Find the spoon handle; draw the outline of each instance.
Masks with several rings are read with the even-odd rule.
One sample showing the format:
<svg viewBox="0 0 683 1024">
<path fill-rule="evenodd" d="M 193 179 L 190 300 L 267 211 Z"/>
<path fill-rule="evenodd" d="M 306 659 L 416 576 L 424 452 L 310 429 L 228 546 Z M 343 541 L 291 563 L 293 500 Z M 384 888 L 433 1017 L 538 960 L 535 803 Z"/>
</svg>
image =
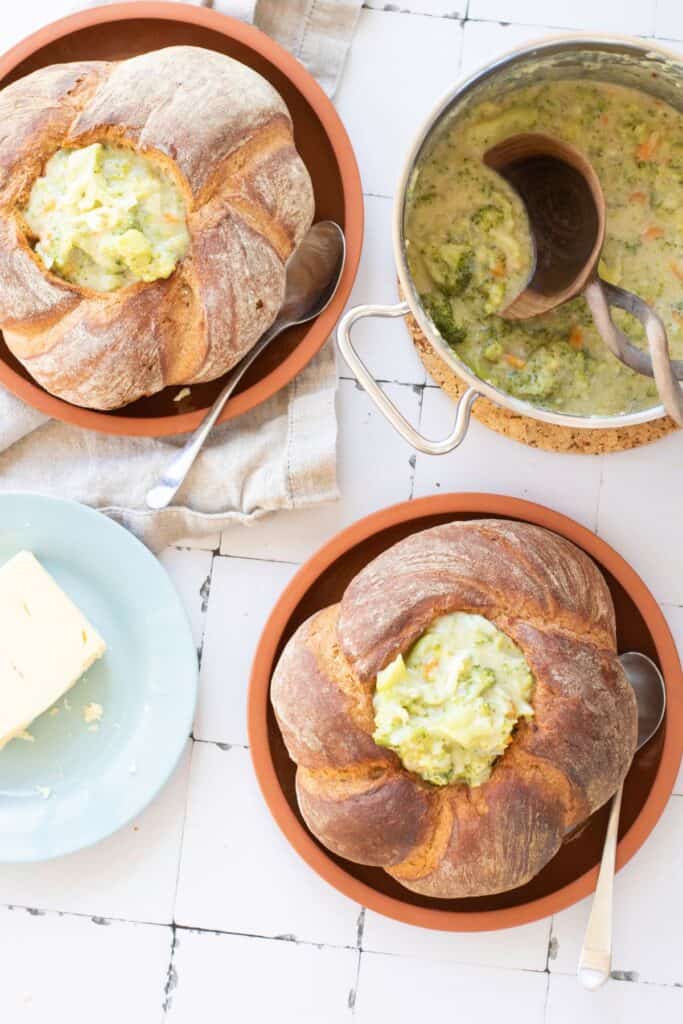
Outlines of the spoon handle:
<svg viewBox="0 0 683 1024">
<path fill-rule="evenodd" d="M 276 321 L 257 343 L 230 372 L 224 386 L 204 419 L 185 444 L 174 456 L 166 467 L 158 484 L 149 490 L 146 496 L 146 504 L 149 509 L 157 511 L 167 507 L 181 486 L 227 402 L 247 370 L 266 347 L 289 324 Z"/>
<path fill-rule="evenodd" d="M 604 342 L 618 359 L 636 372 L 653 378 L 666 412 L 678 426 L 683 426 L 683 395 L 679 381 L 683 379 L 683 360 L 671 360 L 665 325 L 655 311 L 637 295 L 607 282 L 596 276 L 588 282 L 584 290 L 584 296 L 589 306 L 594 322 Z M 610 306 L 621 308 L 639 320 L 645 331 L 649 352 L 645 352 L 634 346 L 614 322 L 610 312 Z"/>
<path fill-rule="evenodd" d="M 623 786 L 620 786 L 612 801 L 597 883 L 578 965 L 578 978 L 586 989 L 595 990 L 602 986 L 610 977 L 612 954 L 613 891 L 615 873 L 618 832 Z"/>
</svg>

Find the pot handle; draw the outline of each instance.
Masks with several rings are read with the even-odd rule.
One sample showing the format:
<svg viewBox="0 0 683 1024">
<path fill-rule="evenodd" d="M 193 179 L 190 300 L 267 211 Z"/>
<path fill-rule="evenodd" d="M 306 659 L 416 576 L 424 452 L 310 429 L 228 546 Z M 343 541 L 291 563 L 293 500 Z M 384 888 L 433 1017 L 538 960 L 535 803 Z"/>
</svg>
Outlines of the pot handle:
<svg viewBox="0 0 683 1024">
<path fill-rule="evenodd" d="M 683 379 L 683 361 L 670 359 L 666 328 L 657 313 L 637 295 L 609 283 L 596 276 L 585 286 L 584 293 L 597 329 L 608 347 L 619 360 L 636 372 L 654 378 L 663 405 L 667 413 L 678 426 L 683 426 L 683 393 L 678 381 Z M 649 355 L 632 344 L 628 338 L 616 325 L 611 317 L 610 306 L 618 307 L 635 316 L 644 327 L 649 347 Z"/>
<path fill-rule="evenodd" d="M 465 437 L 469 424 L 471 407 L 480 394 L 473 388 L 467 389 L 456 404 L 456 419 L 453 429 L 447 437 L 440 441 L 434 441 L 426 438 L 410 424 L 396 406 L 388 397 L 358 354 L 351 341 L 351 329 L 357 321 L 370 317 L 387 317 L 392 318 L 405 316 L 411 311 L 408 303 L 404 301 L 394 305 L 361 305 L 350 310 L 342 317 L 337 330 L 337 344 L 345 360 L 362 386 L 388 421 L 410 446 L 423 453 L 433 455 L 445 454 L 457 448 Z"/>
</svg>

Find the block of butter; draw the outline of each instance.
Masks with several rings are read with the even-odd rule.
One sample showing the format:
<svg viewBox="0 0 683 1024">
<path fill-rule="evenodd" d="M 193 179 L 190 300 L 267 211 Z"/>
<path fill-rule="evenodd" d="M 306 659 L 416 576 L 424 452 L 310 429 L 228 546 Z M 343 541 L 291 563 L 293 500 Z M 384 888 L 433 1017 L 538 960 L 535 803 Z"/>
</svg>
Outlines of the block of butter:
<svg viewBox="0 0 683 1024">
<path fill-rule="evenodd" d="M 20 551 L 0 568 L 0 748 L 28 727 L 33 720 L 53 705 L 106 650 L 106 643 L 30 551 Z"/>
</svg>

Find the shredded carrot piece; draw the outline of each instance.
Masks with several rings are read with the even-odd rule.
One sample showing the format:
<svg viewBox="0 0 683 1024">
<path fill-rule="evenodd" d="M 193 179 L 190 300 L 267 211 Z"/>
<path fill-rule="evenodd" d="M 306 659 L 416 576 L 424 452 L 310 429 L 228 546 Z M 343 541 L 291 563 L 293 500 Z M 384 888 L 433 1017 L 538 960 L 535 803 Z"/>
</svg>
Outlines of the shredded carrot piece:
<svg viewBox="0 0 683 1024">
<path fill-rule="evenodd" d="M 504 261 L 500 260 L 491 266 L 491 273 L 495 276 L 499 278 L 506 276 L 506 269 Z"/>
<path fill-rule="evenodd" d="M 647 162 L 653 159 L 659 143 L 659 133 L 653 132 L 645 141 L 636 146 L 635 155 L 638 160 Z"/>
<path fill-rule="evenodd" d="M 642 238 L 647 241 L 655 240 L 663 237 L 665 233 L 663 228 L 653 225 L 644 230 L 642 234 Z"/>
<path fill-rule="evenodd" d="M 178 223 L 178 218 L 174 215 L 169 212 L 165 212 L 163 216 L 165 221 L 169 223 Z"/>
<path fill-rule="evenodd" d="M 423 665 L 422 670 L 422 675 L 425 680 L 429 681 L 431 675 L 433 671 L 438 665 L 438 659 L 434 658 L 428 662 Z"/>
<path fill-rule="evenodd" d="M 503 357 L 506 362 L 514 369 L 522 369 L 526 365 L 526 361 L 522 358 L 512 353 L 505 353 Z"/>
<path fill-rule="evenodd" d="M 600 123 L 604 126 L 607 126 L 609 123 L 609 116 L 606 114 L 602 114 L 600 118 L 599 119 Z"/>
<path fill-rule="evenodd" d="M 583 330 L 576 324 L 572 326 L 569 336 L 568 341 L 571 347 L 577 351 L 582 349 L 583 345 Z"/>
<path fill-rule="evenodd" d="M 683 265 L 674 261 L 670 262 L 670 267 L 673 273 L 679 280 L 683 282 Z"/>
<path fill-rule="evenodd" d="M 629 201 L 633 203 L 637 203 L 642 205 L 647 202 L 647 196 L 644 192 L 640 191 L 634 191 L 629 197 Z"/>
</svg>

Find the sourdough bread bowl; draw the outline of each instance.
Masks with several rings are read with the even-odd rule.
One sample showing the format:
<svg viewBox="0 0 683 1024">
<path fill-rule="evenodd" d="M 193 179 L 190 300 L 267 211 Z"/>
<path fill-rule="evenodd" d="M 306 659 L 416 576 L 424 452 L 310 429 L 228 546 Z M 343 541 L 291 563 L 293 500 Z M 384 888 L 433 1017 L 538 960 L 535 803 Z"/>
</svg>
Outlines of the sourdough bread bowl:
<svg viewBox="0 0 683 1024">
<path fill-rule="evenodd" d="M 251 348 L 276 317 L 284 295 L 285 263 L 313 221 L 314 201 L 311 179 L 294 145 L 291 117 L 280 95 L 261 75 L 230 57 L 197 47 L 177 45 L 118 62 L 82 61 L 41 68 L 0 92 L 0 327 L 12 352 L 45 390 L 73 404 L 101 410 L 118 408 L 170 385 L 190 385 L 220 378 Z"/>
<path fill-rule="evenodd" d="M 41 69 L 58 64 L 104 62 L 118 62 L 168 47 L 191 46 L 228 56 L 264 77 L 284 100 L 292 121 L 296 148 L 312 179 L 316 220 L 334 220 L 344 229 L 347 259 L 339 286 L 329 306 L 315 321 L 286 330 L 252 365 L 221 413 L 221 422 L 234 419 L 262 404 L 288 385 L 324 346 L 349 297 L 358 268 L 363 234 L 363 206 L 361 182 L 351 143 L 334 106 L 310 73 L 287 51 L 255 27 L 203 6 L 145 1 L 84 8 L 41 28 L 0 57 L 0 88 L 5 88 Z M 224 377 L 186 387 L 171 386 L 117 409 L 97 410 L 73 404 L 45 390 L 12 352 L 0 332 L 0 384 L 41 413 L 73 425 L 117 436 L 171 436 L 196 429 L 224 385 Z"/>
<path fill-rule="evenodd" d="M 545 867 L 569 835 L 610 798 L 625 777 L 635 752 L 637 723 L 635 699 L 617 657 L 614 607 L 605 579 L 590 557 L 563 537 L 528 523 L 476 518 L 419 531 L 394 544 L 354 575 L 338 602 L 316 612 L 300 625 L 282 651 L 272 678 L 271 700 L 286 747 L 296 766 L 296 791 L 299 809 L 309 829 L 325 847 L 346 860 L 382 868 L 402 886 L 429 898 L 455 899 L 487 896 L 524 886 Z"/>
</svg>

